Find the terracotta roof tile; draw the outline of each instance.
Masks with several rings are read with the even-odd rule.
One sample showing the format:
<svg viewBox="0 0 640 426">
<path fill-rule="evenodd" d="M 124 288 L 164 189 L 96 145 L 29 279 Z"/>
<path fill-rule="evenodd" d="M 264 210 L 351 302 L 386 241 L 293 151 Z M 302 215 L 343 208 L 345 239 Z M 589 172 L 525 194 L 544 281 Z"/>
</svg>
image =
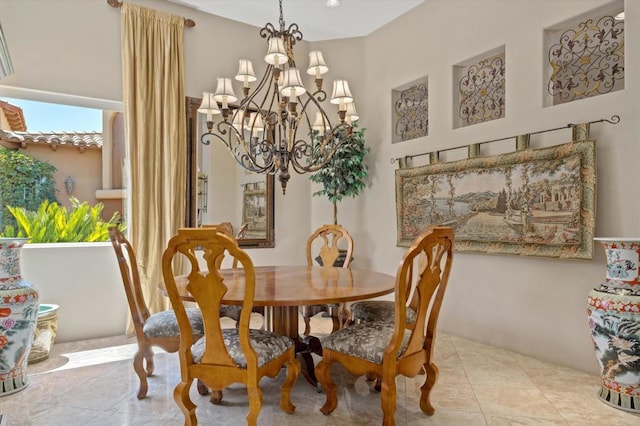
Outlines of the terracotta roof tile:
<svg viewBox="0 0 640 426">
<path fill-rule="evenodd" d="M 7 120 L 12 131 L 26 131 L 27 127 L 25 121 L 22 109 L 19 107 L 2 100 L 0 100 L 0 109 L 2 109 Z"/>
<path fill-rule="evenodd" d="M 55 150 L 58 145 L 71 146 L 77 147 L 83 150 L 89 147 L 93 147 L 101 149 L 103 144 L 102 133 L 96 132 L 25 132 L 19 131 L 13 132 L 0 129 L 0 141 L 12 142 L 25 148 L 27 143 L 45 144 L 49 145 Z"/>
</svg>

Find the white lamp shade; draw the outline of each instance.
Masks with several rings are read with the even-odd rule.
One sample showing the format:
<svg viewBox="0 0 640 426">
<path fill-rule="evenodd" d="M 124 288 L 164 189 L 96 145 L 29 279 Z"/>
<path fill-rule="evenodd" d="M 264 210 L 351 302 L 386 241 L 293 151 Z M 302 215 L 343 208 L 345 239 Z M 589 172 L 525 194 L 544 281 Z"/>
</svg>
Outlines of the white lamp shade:
<svg viewBox="0 0 640 426">
<path fill-rule="evenodd" d="M 237 75 L 235 77 L 236 80 L 248 83 L 249 82 L 253 82 L 257 80 L 257 78 L 254 72 L 251 61 L 243 59 L 239 60 L 239 66 Z"/>
<path fill-rule="evenodd" d="M 320 136 L 323 136 L 325 132 L 325 128 L 327 127 L 327 123 L 325 121 L 321 112 L 317 111 L 315 114 L 315 118 L 314 122 L 312 126 L 312 129 L 318 131 Z"/>
<path fill-rule="evenodd" d="M 233 90 L 231 79 L 227 78 L 217 78 L 217 88 L 214 94 L 213 99 L 219 102 L 223 103 L 223 108 L 226 108 L 226 102 L 234 102 L 238 100 Z"/>
<path fill-rule="evenodd" d="M 352 121 L 355 121 L 359 119 L 359 117 L 355 106 L 355 102 L 351 102 L 347 104 L 346 109 L 346 117 Z"/>
<path fill-rule="evenodd" d="M 302 82 L 300 74 L 297 68 L 292 67 L 284 71 L 282 89 L 281 87 L 280 93 L 284 96 L 292 97 L 297 96 L 304 94 L 306 90 Z"/>
<path fill-rule="evenodd" d="M 327 73 L 329 69 L 326 65 L 321 51 L 311 51 L 309 54 L 309 67 L 307 70 L 307 74 L 316 76 L 316 78 L 320 78 L 321 75 Z"/>
<path fill-rule="evenodd" d="M 240 109 L 237 109 L 234 114 L 233 118 L 232 125 L 237 131 L 240 134 L 242 134 L 244 127 L 244 110 Z"/>
<path fill-rule="evenodd" d="M 283 39 L 279 37 L 271 37 L 268 42 L 268 51 L 264 59 L 266 63 L 276 66 L 280 66 L 288 61 L 288 56 L 287 56 L 284 44 Z"/>
<path fill-rule="evenodd" d="M 207 114 L 207 121 L 212 121 L 211 119 L 212 115 L 221 113 L 221 111 L 219 110 L 217 102 L 213 98 L 213 94 L 209 92 L 203 92 L 202 101 L 197 111 L 201 113 Z"/>
<path fill-rule="evenodd" d="M 332 96 L 330 100 L 331 104 L 345 104 L 353 102 L 353 98 L 346 80 L 336 80 L 333 84 L 333 89 Z"/>
</svg>

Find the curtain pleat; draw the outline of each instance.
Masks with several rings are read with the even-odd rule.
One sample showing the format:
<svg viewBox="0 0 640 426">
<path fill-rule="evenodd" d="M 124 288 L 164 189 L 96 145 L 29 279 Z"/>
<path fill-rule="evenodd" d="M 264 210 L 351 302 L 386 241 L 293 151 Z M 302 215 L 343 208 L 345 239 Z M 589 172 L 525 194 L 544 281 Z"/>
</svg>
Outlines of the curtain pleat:
<svg viewBox="0 0 640 426">
<path fill-rule="evenodd" d="M 158 292 L 158 283 L 162 280 L 161 258 L 169 239 L 184 225 L 185 217 L 186 183 L 186 130 L 184 92 L 183 18 L 123 2 L 121 14 L 122 30 L 123 92 L 125 118 L 125 133 L 129 159 L 130 215 L 128 222 L 131 242 L 135 250 L 140 270 L 140 277 L 146 301 L 152 313 L 167 309 L 169 305 L 168 299 Z"/>
</svg>

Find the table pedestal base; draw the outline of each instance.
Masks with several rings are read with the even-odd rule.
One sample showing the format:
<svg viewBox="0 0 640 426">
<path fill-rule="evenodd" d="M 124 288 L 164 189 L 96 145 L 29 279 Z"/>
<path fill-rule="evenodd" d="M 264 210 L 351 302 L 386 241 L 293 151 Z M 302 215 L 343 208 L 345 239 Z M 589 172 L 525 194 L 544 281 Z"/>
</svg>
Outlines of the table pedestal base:
<svg viewBox="0 0 640 426">
<path fill-rule="evenodd" d="M 295 343 L 295 350 L 301 363 L 301 371 L 305 379 L 313 386 L 318 387 L 318 382 L 315 373 L 315 368 L 312 353 L 322 356 L 322 347 L 319 339 L 314 336 L 299 336 L 299 310 L 298 306 L 267 306 L 265 309 L 265 329 L 269 330 L 281 335 L 291 337 Z"/>
</svg>

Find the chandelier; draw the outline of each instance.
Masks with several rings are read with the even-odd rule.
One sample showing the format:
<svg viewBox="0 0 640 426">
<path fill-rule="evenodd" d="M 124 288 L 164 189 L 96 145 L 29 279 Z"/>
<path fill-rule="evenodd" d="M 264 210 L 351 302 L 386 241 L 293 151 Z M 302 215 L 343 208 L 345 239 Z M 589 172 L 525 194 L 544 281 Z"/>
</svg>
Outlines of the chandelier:
<svg viewBox="0 0 640 426">
<path fill-rule="evenodd" d="M 204 92 L 198 112 L 207 114 L 207 131 L 201 137 L 202 144 L 209 145 L 212 140 L 221 140 L 239 165 L 252 172 L 273 175 L 277 174 L 284 194 L 290 177 L 289 168 L 300 174 L 318 171 L 328 163 L 339 146 L 352 131 L 351 123 L 358 119 L 353 98 L 346 80 L 333 81 L 333 90 L 327 106 L 337 105 L 337 120 L 332 125 L 328 112 L 323 106 L 328 96 L 323 87 L 323 74 L 329 71 L 321 51 L 310 51 L 307 74 L 315 76 L 315 87 L 311 93 L 304 86 L 294 58 L 293 46 L 304 37 L 294 22 L 286 29 L 282 9 L 282 0 L 279 0 L 279 29 L 269 22 L 260 31 L 260 36 L 266 40 L 267 52 L 264 58 L 267 65 L 265 73 L 258 82 L 251 61 L 241 58 L 235 80 L 242 82 L 242 99 L 238 100 L 230 78 L 217 78 L 216 93 Z M 214 128 L 213 116 L 218 114 L 223 118 Z"/>
</svg>

